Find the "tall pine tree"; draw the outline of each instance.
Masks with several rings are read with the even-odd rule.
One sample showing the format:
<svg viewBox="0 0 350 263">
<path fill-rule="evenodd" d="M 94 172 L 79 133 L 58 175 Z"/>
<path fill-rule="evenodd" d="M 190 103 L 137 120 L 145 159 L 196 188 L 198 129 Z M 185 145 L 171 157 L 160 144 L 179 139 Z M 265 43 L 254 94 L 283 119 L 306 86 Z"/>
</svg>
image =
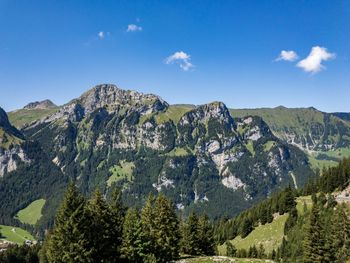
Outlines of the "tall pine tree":
<svg viewBox="0 0 350 263">
<path fill-rule="evenodd" d="M 91 234 L 90 232 L 91 218 L 86 208 L 86 201 L 82 195 L 79 192 L 73 183 L 69 185 L 63 201 L 58 211 L 55 221 L 55 225 L 53 230 L 47 241 L 46 248 L 46 254 L 48 262 L 53 263 L 85 263 L 94 262 L 93 256 L 94 249 L 91 243 Z"/>
<path fill-rule="evenodd" d="M 208 215 L 204 215 L 199 217 L 198 223 L 199 227 L 198 231 L 199 233 L 199 247 L 202 254 L 207 255 L 214 255 L 215 253 L 215 243 L 213 233 L 213 227 L 209 220 Z"/>
<path fill-rule="evenodd" d="M 182 246 L 182 252 L 186 254 L 193 255 L 198 255 L 202 254 L 202 252 L 200 246 L 200 241 L 199 224 L 199 220 L 197 216 L 193 211 L 189 216 L 187 220 L 183 225 L 182 230 L 182 238 L 181 242 Z"/>
<path fill-rule="evenodd" d="M 343 205 L 339 205 L 334 209 L 336 209 L 332 216 L 332 221 L 330 237 L 330 242 L 332 250 L 331 251 L 334 256 L 333 260 L 341 262 L 344 261 L 350 257 L 350 220 L 346 213 Z"/>
<path fill-rule="evenodd" d="M 124 223 L 123 230 L 123 237 L 122 250 L 121 250 L 123 258 L 127 259 L 130 262 L 140 263 L 144 261 L 147 256 L 149 252 L 149 246 L 150 242 L 147 239 L 147 237 L 143 231 L 141 219 L 137 210 L 130 208 L 127 212 Z"/>
<path fill-rule="evenodd" d="M 321 219 L 319 205 L 316 198 L 314 196 L 314 201 L 311 212 L 309 221 L 307 226 L 305 239 L 304 242 L 304 262 L 307 263 L 325 262 L 325 239 L 323 225 Z"/>
</svg>

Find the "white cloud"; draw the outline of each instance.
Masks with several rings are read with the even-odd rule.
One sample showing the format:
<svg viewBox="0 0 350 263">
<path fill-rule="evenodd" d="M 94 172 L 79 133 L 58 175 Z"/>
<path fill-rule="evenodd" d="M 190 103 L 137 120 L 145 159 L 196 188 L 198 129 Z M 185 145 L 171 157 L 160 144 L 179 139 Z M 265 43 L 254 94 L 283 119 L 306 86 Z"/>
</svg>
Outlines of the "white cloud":
<svg viewBox="0 0 350 263">
<path fill-rule="evenodd" d="M 170 56 L 165 59 L 165 63 L 168 64 L 178 63 L 183 70 L 186 71 L 187 71 L 194 67 L 194 65 L 190 62 L 191 58 L 190 55 L 189 55 L 182 51 L 178 51 L 180 52 L 176 52 Z"/>
<path fill-rule="evenodd" d="M 283 50 L 279 53 L 281 54 L 276 58 L 276 61 L 282 61 L 280 60 L 289 61 L 291 62 L 294 61 L 298 59 L 298 56 L 296 52 L 292 50 L 289 51 Z"/>
<path fill-rule="evenodd" d="M 335 58 L 336 55 L 333 53 L 329 53 L 326 48 L 318 46 L 314 46 L 316 47 L 312 47 L 310 54 L 305 58 L 297 63 L 297 67 L 299 67 L 303 69 L 303 70 L 307 72 L 316 73 L 326 68 L 323 64 L 322 66 L 322 61 L 326 61 Z"/>
<path fill-rule="evenodd" d="M 102 39 L 105 37 L 105 33 L 102 31 L 101 30 L 98 34 L 98 36 L 101 40 Z"/>
<path fill-rule="evenodd" d="M 129 32 L 131 32 L 142 31 L 142 27 L 140 26 L 138 26 L 134 24 L 129 24 L 126 31 Z"/>
</svg>

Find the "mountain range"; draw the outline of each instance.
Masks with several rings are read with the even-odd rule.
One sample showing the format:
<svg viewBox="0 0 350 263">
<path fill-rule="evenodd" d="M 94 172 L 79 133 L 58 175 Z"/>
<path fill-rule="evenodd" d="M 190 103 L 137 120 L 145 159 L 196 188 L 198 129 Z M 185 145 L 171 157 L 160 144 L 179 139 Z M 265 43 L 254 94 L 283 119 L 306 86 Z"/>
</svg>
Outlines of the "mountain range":
<svg viewBox="0 0 350 263">
<path fill-rule="evenodd" d="M 312 108 L 291 109 L 280 107 L 269 109 L 228 109 L 223 102 L 214 102 L 202 105 L 170 105 L 158 96 L 120 89 L 114 85 L 104 84 L 93 88 L 63 106 L 56 106 L 50 101 L 30 103 L 25 108 L 7 113 L 0 109 L 0 194 L 1 206 L 0 223 L 16 224 L 15 216 L 18 211 L 38 199 L 46 199 L 42 217 L 36 225 L 46 227 L 52 224 L 53 216 L 66 185 L 72 179 L 86 196 L 99 187 L 107 198 L 115 187 L 121 187 L 126 205 L 141 206 L 150 192 L 164 194 L 172 199 L 178 210 L 186 214 L 193 210 L 207 213 L 212 218 L 235 215 L 286 186 L 301 187 L 315 174 L 315 169 L 335 162 L 349 154 L 350 134 L 349 113 L 324 113 Z"/>
</svg>

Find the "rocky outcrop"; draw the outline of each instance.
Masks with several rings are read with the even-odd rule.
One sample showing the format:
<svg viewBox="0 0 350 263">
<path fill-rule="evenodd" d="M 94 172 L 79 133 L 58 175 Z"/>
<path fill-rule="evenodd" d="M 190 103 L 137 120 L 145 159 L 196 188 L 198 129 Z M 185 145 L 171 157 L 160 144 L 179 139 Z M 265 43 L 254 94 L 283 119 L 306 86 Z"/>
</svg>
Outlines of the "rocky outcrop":
<svg viewBox="0 0 350 263">
<path fill-rule="evenodd" d="M 0 177 L 4 176 L 5 174 L 10 172 L 16 170 L 19 162 L 30 163 L 30 159 L 28 159 L 24 151 L 21 147 L 17 146 L 10 149 L 1 149 L 0 147 Z"/>
<path fill-rule="evenodd" d="M 44 101 L 40 101 L 32 102 L 26 105 L 23 109 L 31 110 L 34 109 L 52 109 L 58 107 L 50 100 L 42 100 Z"/>
<path fill-rule="evenodd" d="M 7 173 L 16 170 L 19 162 L 21 161 L 26 163 L 30 162 L 20 144 L 23 142 L 23 135 L 15 128 L 9 123 L 8 117 L 5 111 L 0 108 L 0 177 L 4 176 Z"/>
</svg>

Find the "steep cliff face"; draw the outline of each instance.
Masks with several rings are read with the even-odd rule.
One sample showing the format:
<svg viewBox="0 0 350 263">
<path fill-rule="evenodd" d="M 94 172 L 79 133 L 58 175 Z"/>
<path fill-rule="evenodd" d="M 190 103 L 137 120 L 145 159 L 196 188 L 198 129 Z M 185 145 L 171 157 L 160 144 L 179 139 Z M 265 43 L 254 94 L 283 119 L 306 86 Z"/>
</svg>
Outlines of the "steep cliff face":
<svg viewBox="0 0 350 263">
<path fill-rule="evenodd" d="M 24 141 L 23 135 L 15 128 L 9 123 L 8 117 L 5 111 L 0 108 L 0 177 L 4 176 L 7 173 L 16 170 L 18 166 L 19 162 L 29 163 L 31 161 L 27 158 L 26 154 L 20 144 Z"/>
<path fill-rule="evenodd" d="M 38 141 L 54 164 L 67 176 L 76 179 L 77 183 L 84 192 L 89 193 L 97 187 L 102 188 L 107 194 L 115 187 L 122 187 L 126 201 L 130 204 L 141 204 L 149 192 L 162 192 L 173 199 L 178 208 L 187 211 L 193 208 L 206 210 L 211 216 L 232 215 L 274 191 L 289 184 L 302 185 L 311 173 L 304 153 L 298 149 L 283 142 L 274 136 L 262 118 L 249 116 L 241 119 L 234 119 L 225 105 L 219 101 L 195 107 L 170 106 L 158 96 L 122 90 L 113 85 L 99 85 L 85 93 L 80 97 L 63 106 L 59 111 L 26 127 L 23 131 L 28 138 Z"/>
</svg>

